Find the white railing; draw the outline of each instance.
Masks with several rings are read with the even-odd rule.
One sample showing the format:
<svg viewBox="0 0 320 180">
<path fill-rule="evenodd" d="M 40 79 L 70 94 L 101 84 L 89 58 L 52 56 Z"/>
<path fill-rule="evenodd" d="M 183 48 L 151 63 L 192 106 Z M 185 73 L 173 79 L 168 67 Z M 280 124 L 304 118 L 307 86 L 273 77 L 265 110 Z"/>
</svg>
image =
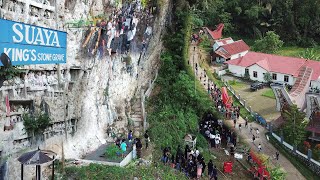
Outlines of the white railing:
<svg viewBox="0 0 320 180">
<path fill-rule="evenodd" d="M 282 141 L 284 143 L 281 143 L 281 138 L 282 137 L 280 137 L 274 133 L 272 133 L 272 136 L 279 142 L 287 148 L 291 150 L 293 150 L 293 146 L 284 141 Z M 309 159 L 307 155 L 304 154 L 297 150 L 294 152 L 296 153 L 302 157 L 306 159 Z M 317 161 L 311 158 L 310 157 L 310 161 L 316 165 L 320 167 L 320 163 Z"/>
</svg>

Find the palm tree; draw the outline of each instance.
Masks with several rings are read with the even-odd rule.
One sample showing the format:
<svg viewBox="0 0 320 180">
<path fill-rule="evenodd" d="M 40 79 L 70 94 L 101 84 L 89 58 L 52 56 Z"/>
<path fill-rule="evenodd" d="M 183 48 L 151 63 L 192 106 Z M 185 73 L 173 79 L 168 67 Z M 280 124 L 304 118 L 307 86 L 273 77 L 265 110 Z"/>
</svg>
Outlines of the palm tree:
<svg viewBox="0 0 320 180">
<path fill-rule="evenodd" d="M 316 53 L 314 49 L 315 48 L 307 48 L 306 51 L 305 51 L 301 53 L 300 52 L 300 56 L 299 54 L 300 58 L 302 58 L 310 60 L 315 60 L 320 61 L 320 56 L 317 54 Z"/>
</svg>

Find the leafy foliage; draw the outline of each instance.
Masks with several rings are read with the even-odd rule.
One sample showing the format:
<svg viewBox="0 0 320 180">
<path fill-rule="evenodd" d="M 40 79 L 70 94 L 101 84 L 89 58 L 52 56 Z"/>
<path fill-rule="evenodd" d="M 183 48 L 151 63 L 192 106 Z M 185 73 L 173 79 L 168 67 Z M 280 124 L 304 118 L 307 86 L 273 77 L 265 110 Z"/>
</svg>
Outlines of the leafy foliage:
<svg viewBox="0 0 320 180">
<path fill-rule="evenodd" d="M 165 38 L 164 44 L 167 49 L 161 56 L 162 64 L 157 81 L 157 85 L 161 89 L 159 93 L 156 97 L 152 97 L 151 103 L 153 111 L 148 114 L 148 120 L 150 124 L 150 128 L 149 130 L 151 138 L 150 139 L 155 143 L 155 147 L 158 151 L 167 146 L 169 146 L 174 150 L 178 144 L 183 145 L 183 138 L 188 133 L 195 134 L 197 133 L 198 121 L 204 112 L 214 111 L 210 100 L 207 94 L 197 82 L 195 82 L 193 74 L 191 70 L 187 68 L 186 63 L 188 59 L 189 41 L 190 40 L 192 19 L 185 9 L 184 11 L 176 12 L 176 25 L 173 27 L 174 31 L 168 33 Z"/>
<path fill-rule="evenodd" d="M 163 164 L 155 165 L 151 165 L 150 167 L 138 166 L 132 166 L 124 168 L 115 166 L 108 166 L 96 164 L 90 164 L 89 166 L 85 166 L 77 167 L 74 166 L 66 168 L 66 174 L 63 179 L 75 179 L 90 180 L 94 179 L 98 180 L 107 179 L 113 179 L 117 180 L 124 179 L 134 179 L 135 176 L 139 179 L 157 179 L 157 177 L 163 179 L 177 179 L 182 180 L 187 179 L 185 175 L 175 171 L 172 171 L 172 167 L 161 165 Z"/>
<path fill-rule="evenodd" d="M 306 50 L 299 54 L 301 55 L 298 55 L 302 58 L 310 60 L 315 60 L 320 61 L 320 56 L 316 54 L 315 49 L 313 49 L 307 48 Z"/>
<path fill-rule="evenodd" d="M 276 33 L 272 31 L 268 31 L 266 34 L 266 36 L 261 39 L 255 41 L 253 48 L 256 51 L 258 51 L 266 53 L 273 53 L 281 47 L 282 47 L 283 43 L 284 42 L 280 40 L 280 36 L 276 34 Z"/>
<path fill-rule="evenodd" d="M 7 67 L 1 66 L 0 69 L 0 75 L 1 79 L 9 80 L 18 75 L 22 72 L 19 68 L 18 70 L 17 67 L 13 66 Z"/>
<path fill-rule="evenodd" d="M 105 157 L 109 159 L 118 159 L 119 157 L 117 156 L 117 152 L 120 152 L 120 150 L 118 146 L 114 144 L 113 144 L 109 146 L 108 146 L 105 151 Z"/>
<path fill-rule="evenodd" d="M 50 124 L 51 119 L 50 118 L 47 114 L 43 113 L 38 114 L 40 115 L 23 114 L 23 122 L 24 128 L 28 135 L 33 137 L 39 135 L 41 135 L 44 131 Z"/>
<path fill-rule="evenodd" d="M 305 120 L 304 122 L 304 118 L 306 117 L 305 113 L 300 111 L 296 105 L 292 105 L 288 110 L 285 110 L 283 115 L 286 121 L 286 123 L 284 127 L 283 128 L 285 137 L 287 138 L 286 140 L 295 145 L 297 145 L 302 142 L 305 138 L 306 137 L 306 133 L 305 128 L 307 124 Z"/>
<path fill-rule="evenodd" d="M 264 77 L 263 77 L 266 82 L 271 82 L 272 81 L 272 77 L 270 73 L 268 72 L 264 74 Z"/>
<path fill-rule="evenodd" d="M 286 178 L 286 173 L 279 165 L 273 168 L 268 168 L 268 170 L 271 176 L 272 180 L 285 180 Z"/>
<path fill-rule="evenodd" d="M 303 2 L 296 0 L 277 1 L 273 0 L 264 1 L 236 0 L 194 0 L 193 9 L 197 9 L 201 10 L 201 16 L 206 26 L 213 27 L 220 23 L 225 23 L 225 28 L 224 33 L 228 33 L 239 34 L 243 36 L 259 38 L 269 31 L 273 31 L 280 35 L 283 40 L 291 44 L 306 46 L 310 46 L 316 44 L 316 42 L 320 42 L 320 30 L 319 26 L 320 22 L 319 20 L 320 14 L 320 5 L 319 1 L 311 0 L 307 0 Z"/>
</svg>

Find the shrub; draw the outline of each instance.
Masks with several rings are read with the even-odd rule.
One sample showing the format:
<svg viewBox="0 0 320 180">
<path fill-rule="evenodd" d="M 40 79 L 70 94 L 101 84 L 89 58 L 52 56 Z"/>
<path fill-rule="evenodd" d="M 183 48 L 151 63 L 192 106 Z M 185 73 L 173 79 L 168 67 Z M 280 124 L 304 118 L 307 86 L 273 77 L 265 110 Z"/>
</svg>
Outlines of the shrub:
<svg viewBox="0 0 320 180">
<path fill-rule="evenodd" d="M 27 134 L 32 137 L 41 135 L 50 124 L 51 119 L 50 118 L 47 114 L 43 113 L 39 113 L 38 115 L 24 114 L 23 115 L 23 122 L 24 128 Z"/>
<path fill-rule="evenodd" d="M 117 153 L 121 151 L 120 150 L 118 146 L 114 144 L 113 144 L 109 146 L 108 146 L 105 151 L 105 157 L 109 159 L 118 159 Z"/>
</svg>

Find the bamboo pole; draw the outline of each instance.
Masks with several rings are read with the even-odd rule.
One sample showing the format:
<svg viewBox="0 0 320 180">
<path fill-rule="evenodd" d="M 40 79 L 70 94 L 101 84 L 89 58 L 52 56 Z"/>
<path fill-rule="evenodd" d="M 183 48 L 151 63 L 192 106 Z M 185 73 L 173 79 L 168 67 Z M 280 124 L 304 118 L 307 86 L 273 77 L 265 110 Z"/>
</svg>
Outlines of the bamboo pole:
<svg viewBox="0 0 320 180">
<path fill-rule="evenodd" d="M 82 48 L 85 48 L 87 45 L 93 33 L 94 33 L 96 29 L 97 28 L 93 27 L 92 26 L 91 31 L 87 37 L 83 45 L 82 44 Z"/>
<path fill-rule="evenodd" d="M 98 30 L 98 36 L 95 47 L 94 48 L 92 51 L 92 53 L 93 55 L 96 51 L 98 47 L 100 40 L 101 33 L 102 31 L 100 27 Z"/>
</svg>

